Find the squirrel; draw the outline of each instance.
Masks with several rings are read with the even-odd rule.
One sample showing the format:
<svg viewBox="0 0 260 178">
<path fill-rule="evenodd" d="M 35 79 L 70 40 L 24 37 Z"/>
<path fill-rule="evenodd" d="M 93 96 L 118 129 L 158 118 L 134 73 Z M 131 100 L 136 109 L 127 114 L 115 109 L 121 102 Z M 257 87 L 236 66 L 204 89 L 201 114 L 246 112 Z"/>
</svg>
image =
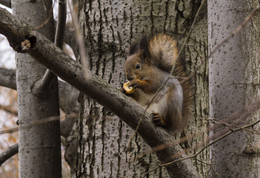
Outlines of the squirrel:
<svg viewBox="0 0 260 178">
<path fill-rule="evenodd" d="M 124 65 L 124 71 L 128 81 L 123 84 L 123 93 L 131 97 L 139 103 L 145 108 L 149 105 L 147 111 L 152 114 L 153 120 L 155 124 L 164 128 L 168 131 L 175 133 L 177 131 L 182 131 L 187 122 L 189 115 L 189 111 L 191 107 L 192 103 L 191 85 L 189 80 L 181 81 L 180 78 L 188 76 L 184 70 L 184 65 L 182 60 L 178 59 L 178 54 L 177 41 L 172 36 L 165 34 L 150 34 L 152 35 L 142 37 L 139 41 L 130 46 L 129 54 Z M 173 75 L 171 71 L 174 66 Z M 164 83 L 166 84 L 161 88 Z M 160 89 L 160 92 L 156 92 Z"/>
</svg>

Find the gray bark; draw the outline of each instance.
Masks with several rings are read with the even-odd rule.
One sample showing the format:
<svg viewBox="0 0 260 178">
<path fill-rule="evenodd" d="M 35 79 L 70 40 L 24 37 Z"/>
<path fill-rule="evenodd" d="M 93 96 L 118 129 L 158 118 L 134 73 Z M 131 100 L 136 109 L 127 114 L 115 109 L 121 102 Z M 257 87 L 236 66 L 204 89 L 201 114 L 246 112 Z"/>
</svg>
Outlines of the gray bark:
<svg viewBox="0 0 260 178">
<path fill-rule="evenodd" d="M 242 31 L 233 37 L 218 50 L 210 60 L 209 64 L 210 98 L 210 117 L 216 119 L 223 119 L 229 116 L 233 113 L 240 110 L 246 105 L 252 103 L 259 95 L 259 66 L 259 46 L 260 32 L 259 28 L 260 22 L 258 13 Z M 256 141 L 260 137 L 252 132 L 244 131 L 240 131 L 225 138 L 213 145 L 212 154 L 212 160 L 215 171 L 222 177 L 234 177 L 238 178 L 251 177 L 260 177 L 259 162 L 259 145 Z M 225 1 L 211 0 L 208 2 L 209 50 L 211 50 L 232 32 L 235 28 L 241 24 L 244 19 L 252 10 L 259 1 L 249 0 L 233 0 Z M 254 120 L 259 119 L 258 113 L 239 124 L 235 124 L 234 121 L 230 123 L 233 127 L 242 125 Z"/>
<path fill-rule="evenodd" d="M 60 132 L 59 121 L 55 121 L 44 124 L 27 129 L 19 129 L 19 177 L 23 178 L 32 177 L 61 177 L 61 163 L 60 140 Z M 50 87 L 40 96 L 32 93 L 32 89 L 35 83 L 40 80 L 46 69 L 28 54 L 20 54 L 16 53 L 17 73 L 18 108 L 18 115 L 20 125 L 26 124 L 32 121 L 47 118 L 51 116 L 59 116 L 58 92 L 57 85 L 57 77 L 50 83 Z M 13 12 L 19 19 L 25 21 L 33 27 L 36 27 L 40 25 L 52 14 L 51 1 L 48 2 L 43 0 L 35 2 L 24 0 L 17 1 L 12 1 Z M 53 40 L 54 29 L 52 17 L 39 31 L 50 39 Z"/>
</svg>

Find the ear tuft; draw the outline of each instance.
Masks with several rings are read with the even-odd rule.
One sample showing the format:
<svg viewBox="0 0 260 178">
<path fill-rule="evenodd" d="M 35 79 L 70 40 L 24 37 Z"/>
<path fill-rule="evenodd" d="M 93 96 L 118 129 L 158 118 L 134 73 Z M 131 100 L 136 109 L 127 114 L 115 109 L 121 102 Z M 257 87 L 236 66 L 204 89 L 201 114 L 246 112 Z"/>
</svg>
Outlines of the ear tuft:
<svg viewBox="0 0 260 178">
<path fill-rule="evenodd" d="M 150 57 L 149 45 L 150 37 L 151 36 L 144 35 L 139 42 L 139 47 L 142 51 L 143 57 L 145 58 Z"/>
<path fill-rule="evenodd" d="M 129 56 L 137 53 L 139 49 L 139 43 L 137 42 L 133 42 L 135 43 L 131 44 L 129 52 L 128 56 L 129 54 Z"/>
</svg>

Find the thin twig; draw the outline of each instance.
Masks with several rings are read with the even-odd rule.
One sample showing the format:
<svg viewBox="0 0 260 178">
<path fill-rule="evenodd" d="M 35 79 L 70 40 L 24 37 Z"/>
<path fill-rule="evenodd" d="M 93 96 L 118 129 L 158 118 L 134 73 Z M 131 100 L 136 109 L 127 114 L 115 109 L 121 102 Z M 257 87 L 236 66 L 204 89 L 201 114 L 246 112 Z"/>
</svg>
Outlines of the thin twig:
<svg viewBox="0 0 260 178">
<path fill-rule="evenodd" d="M 234 114 L 232 114 L 228 117 L 222 120 L 226 122 L 220 122 L 214 126 L 210 126 L 206 128 L 187 136 L 175 141 L 162 144 L 152 148 L 152 149 L 145 151 L 139 154 L 148 154 L 152 152 L 162 151 L 164 149 L 170 146 L 173 146 L 190 140 L 197 137 L 202 133 L 207 132 L 210 130 L 215 130 L 219 128 L 223 125 L 229 127 L 227 128 L 223 128 L 222 130 L 218 130 L 215 134 L 207 139 L 206 143 L 207 143 L 211 140 L 217 138 L 225 133 L 230 130 L 233 130 L 239 128 L 238 123 L 240 123 L 246 119 L 250 114 L 260 109 L 260 99 L 256 99 L 258 100 L 252 104 L 248 106 L 243 107 L 242 109 Z M 185 150 L 188 152 L 192 150 L 197 149 L 201 146 L 201 144 Z M 172 158 L 177 157 L 181 155 L 183 153 L 176 153 Z M 250 131 L 254 131 L 253 129 L 249 129 L 245 128 L 244 130 Z M 229 123 L 225 123 L 230 120 L 234 122 Z M 239 113 L 244 113 L 242 114 L 237 114 Z"/>
<path fill-rule="evenodd" d="M 207 148 L 215 143 L 231 134 L 242 130 L 247 128 L 252 127 L 260 122 L 260 120 L 258 120 L 254 122 L 243 126 L 242 127 L 231 130 L 230 130 L 226 133 L 222 135 L 208 144 L 196 153 L 195 154 L 188 157 L 177 160 L 174 160 L 174 161 L 163 164 L 162 165 L 162 166 L 166 166 L 173 163 L 187 159 L 189 159 L 193 157 L 195 157 Z"/>
<path fill-rule="evenodd" d="M 144 177 L 151 172 L 163 166 L 167 166 L 174 163 L 181 161 L 188 160 L 186 159 L 191 159 L 195 157 L 205 150 L 207 148 L 215 143 L 231 134 L 247 128 L 252 127 L 260 122 L 260 120 L 258 120 L 252 123 L 236 129 L 228 131 L 228 132 L 222 135 L 205 146 L 200 150 L 196 153 L 190 156 L 183 158 L 178 159 L 167 163 L 162 164 L 151 170 L 144 175 Z"/>
<path fill-rule="evenodd" d="M 89 60 L 86 56 L 86 50 L 84 40 L 82 33 L 80 29 L 79 21 L 77 16 L 75 12 L 76 6 L 79 4 L 75 4 L 74 7 L 71 0 L 71 3 L 68 3 L 72 19 L 73 24 L 74 26 L 76 39 L 79 46 L 79 51 L 81 59 L 82 66 L 82 70 L 86 80 L 90 79 L 91 77 L 91 73 L 89 64 Z"/>
<path fill-rule="evenodd" d="M 39 25 L 35 27 L 34 28 L 35 31 L 37 31 L 42 28 L 47 24 L 48 24 L 48 23 L 53 17 L 53 6 L 52 6 L 49 12 L 48 17 L 43 21 L 45 22 L 43 22 Z"/>
<path fill-rule="evenodd" d="M 15 127 L 7 129 L 0 130 L 0 135 L 8 133 L 10 133 L 16 132 L 20 129 L 26 129 L 31 128 L 35 126 L 36 126 L 50 122 L 60 120 L 60 117 L 58 116 L 54 116 L 46 118 L 40 120 L 36 120 L 26 124 L 19 123 L 19 126 L 17 127 Z M 75 113 L 71 113 L 73 114 L 66 115 L 67 120 L 69 118 L 73 118 L 77 117 L 77 114 Z"/>
<path fill-rule="evenodd" d="M 222 134 L 216 138 L 214 135 L 215 139 L 213 137 L 213 141 L 212 141 L 206 145 L 196 153 L 190 156 L 183 158 L 182 158 L 162 164 L 158 166 L 152 170 L 146 173 L 145 175 L 146 175 L 155 170 L 163 166 L 167 166 L 174 163 L 188 159 L 194 158 L 195 157 L 205 150 L 207 148 L 215 143 L 231 134 L 242 130 L 247 129 L 254 126 L 259 123 L 260 123 L 260 119 L 258 120 L 253 122 L 249 124 L 246 124 L 240 127 L 236 128 L 235 128 L 231 130 L 230 129 L 223 134 Z M 257 100 L 256 102 L 251 105 L 251 107 L 246 107 L 248 108 L 247 111 L 241 118 L 245 120 L 248 117 L 253 113 L 260 109 L 260 100 Z M 176 153 L 175 155 L 171 156 L 172 158 L 173 159 L 178 156 L 182 154 L 183 153 Z"/>
<path fill-rule="evenodd" d="M 199 159 L 196 158 L 197 161 L 203 163 L 201 164 L 205 164 L 209 166 L 213 171 L 216 175 L 217 177 L 218 178 L 220 177 L 219 173 L 217 173 L 217 172 L 212 165 L 212 163 L 208 163 Z"/>
<path fill-rule="evenodd" d="M 260 6 L 258 6 L 260 5 L 256 6 L 244 20 L 236 29 L 232 32 L 222 41 L 211 51 L 205 61 L 208 61 L 215 53 L 219 48 L 228 41 L 235 35 L 239 32 L 240 32 L 243 27 L 247 24 L 256 12 L 258 9 L 259 11 Z M 196 74 L 197 70 L 196 70 L 189 75 L 190 76 L 184 77 L 186 78 L 181 81 L 181 83 L 182 83 L 190 79 Z M 203 60 L 201 64 L 196 67 L 199 68 L 204 64 Z"/>
<path fill-rule="evenodd" d="M 60 121 L 60 135 L 64 137 L 65 138 L 67 138 L 69 135 L 73 126 L 75 119 L 74 121 L 74 116 L 70 115 L 69 118 L 63 119 L 65 120 Z M 1 153 L 0 154 L 0 166 L 7 160 L 13 156 L 14 155 L 18 153 L 18 146 L 19 146 L 18 144 L 14 144 L 14 145 L 8 148 L 4 151 Z"/>
</svg>

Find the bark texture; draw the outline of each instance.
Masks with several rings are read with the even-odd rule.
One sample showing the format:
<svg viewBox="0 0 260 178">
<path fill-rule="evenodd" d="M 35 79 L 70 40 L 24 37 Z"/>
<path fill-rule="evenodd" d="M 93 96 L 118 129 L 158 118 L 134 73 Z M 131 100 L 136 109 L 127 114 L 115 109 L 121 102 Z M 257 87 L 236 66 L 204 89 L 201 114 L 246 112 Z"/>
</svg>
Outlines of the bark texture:
<svg viewBox="0 0 260 178">
<path fill-rule="evenodd" d="M 60 130 L 59 121 L 55 121 L 26 129 L 19 129 L 19 177 L 23 178 L 32 177 L 61 177 L 61 163 L 60 140 Z M 38 95 L 32 92 L 32 89 L 36 81 L 40 80 L 46 69 L 45 67 L 40 64 L 27 54 L 20 54 L 16 53 L 17 75 L 18 107 L 18 117 L 20 125 L 26 124 L 32 121 L 47 118 L 51 116 L 59 116 L 59 107 L 57 83 L 57 77 L 50 84 L 50 86 L 42 95 Z M 43 24 L 45 20 L 52 16 L 52 3 L 42 0 L 36 2 L 24 0 L 20 0 L 18 1 L 12 1 L 13 12 L 19 19 L 26 22 L 35 28 Z M 52 18 L 49 18 L 49 20 L 39 31 L 50 39 L 53 40 L 54 35 L 53 22 Z"/>
<path fill-rule="evenodd" d="M 210 117 L 216 119 L 223 119 L 240 110 L 246 105 L 252 103 L 259 95 L 259 89 L 258 85 L 259 81 L 259 67 L 259 49 L 260 45 L 259 41 L 260 35 L 259 27 L 260 23 L 260 17 L 258 13 L 241 32 L 237 34 L 221 47 L 210 60 L 209 64 L 210 98 Z M 213 146 L 212 155 L 213 166 L 217 173 L 222 177 L 259 177 L 259 164 L 260 162 L 258 152 L 259 154 L 259 137 L 252 132 L 245 131 L 241 131 L 227 137 L 218 142 Z M 237 27 L 241 24 L 244 19 L 259 2 L 253 0 L 241 1 L 235 0 L 223 1 L 211 0 L 208 2 L 209 46 L 209 50 L 211 50 L 232 32 Z M 259 113 L 239 123 L 235 123 L 235 121 L 231 121 L 231 126 L 236 127 L 243 125 L 259 118 Z"/>
</svg>

